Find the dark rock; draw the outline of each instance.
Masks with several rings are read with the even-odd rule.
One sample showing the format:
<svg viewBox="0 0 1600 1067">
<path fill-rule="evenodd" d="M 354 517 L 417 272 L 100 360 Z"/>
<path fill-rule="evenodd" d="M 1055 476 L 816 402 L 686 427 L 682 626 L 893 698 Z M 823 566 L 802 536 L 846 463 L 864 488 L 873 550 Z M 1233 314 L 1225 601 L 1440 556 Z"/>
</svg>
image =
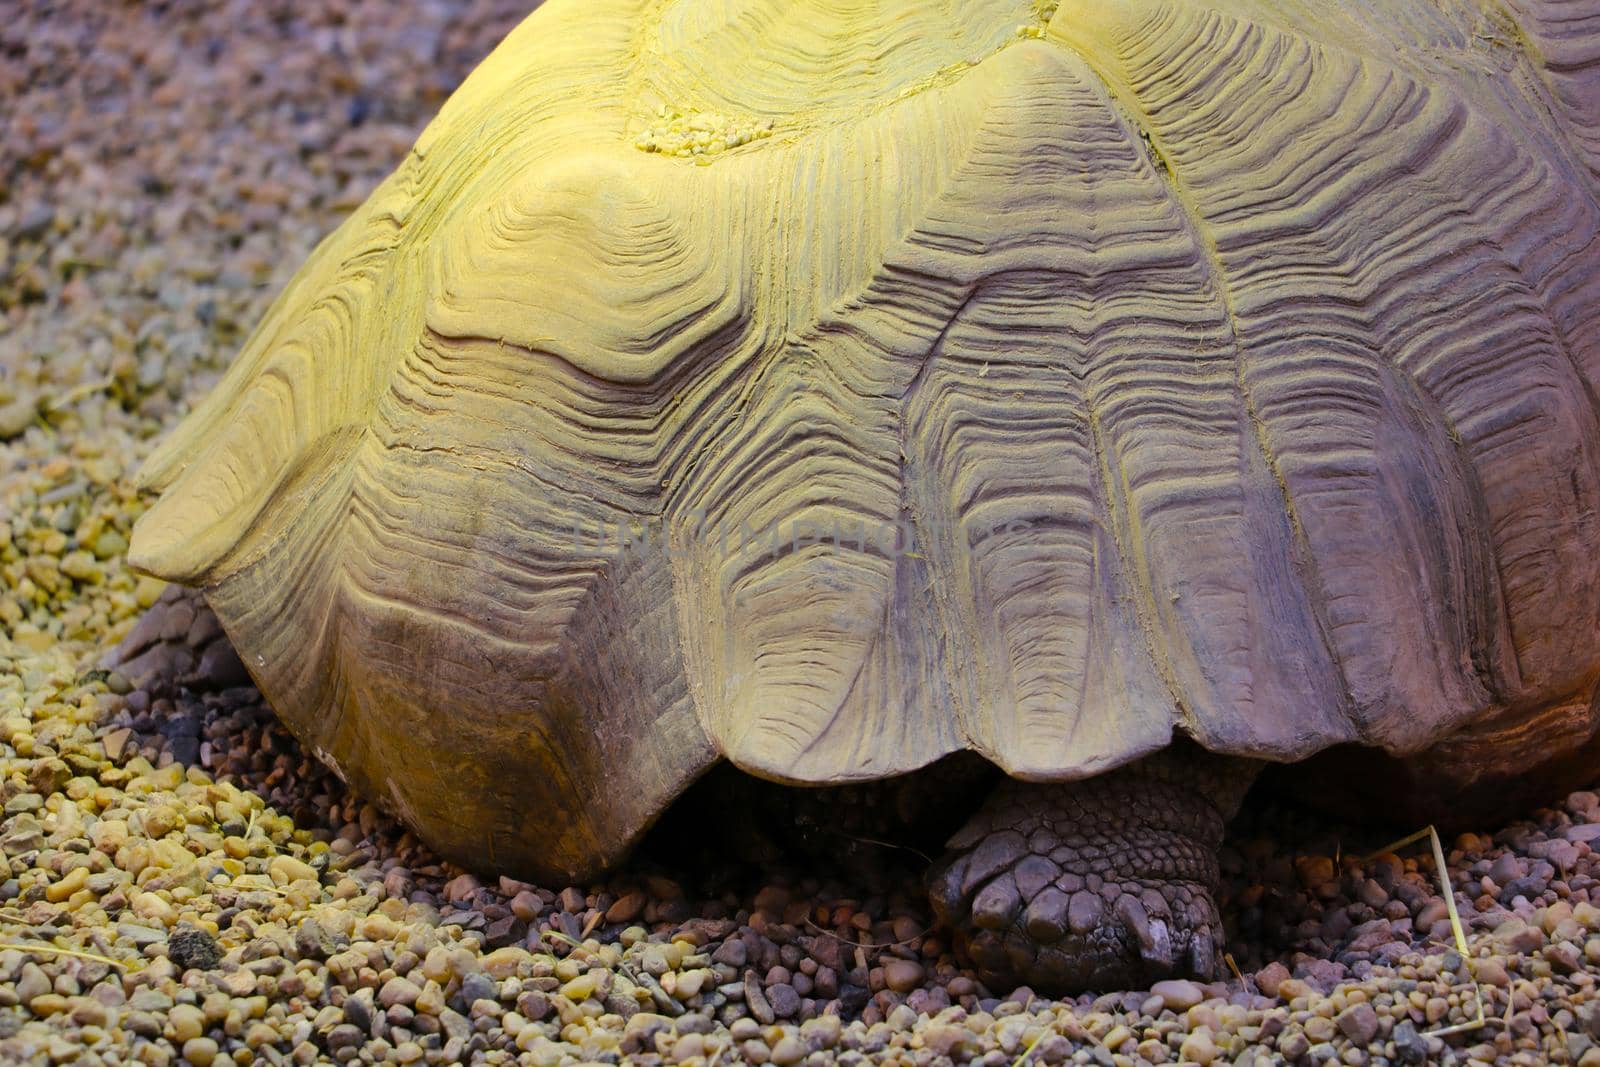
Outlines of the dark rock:
<svg viewBox="0 0 1600 1067">
<path fill-rule="evenodd" d="M 870 991 L 864 984 L 853 982 L 847 982 L 839 988 L 838 995 L 842 1013 L 847 1017 L 858 1017 L 872 996 Z"/>
<path fill-rule="evenodd" d="M 549 1015 L 552 1009 L 552 1005 L 548 995 L 543 992 L 535 990 L 526 990 L 518 996 L 516 1003 L 518 1013 L 528 1020 L 535 1022 L 541 1021 Z"/>
<path fill-rule="evenodd" d="M 353 1025 L 349 1024 L 341 1024 L 333 1028 L 327 1035 L 327 1044 L 331 1049 L 336 1050 L 359 1045 L 366 1039 L 366 1034 Z"/>
<path fill-rule="evenodd" d="M 1428 1046 L 1425 1038 L 1420 1035 L 1411 1020 L 1402 1020 L 1391 1033 L 1391 1038 L 1396 1048 L 1396 1052 L 1402 1063 L 1421 1064 L 1427 1060 Z"/>
<path fill-rule="evenodd" d="M 491 950 L 522 943 L 527 931 L 527 924 L 513 916 L 508 915 L 490 922 L 484 929 L 486 947 Z"/>
<path fill-rule="evenodd" d="M 251 681 L 250 675 L 229 641 L 219 638 L 207 646 L 201 654 L 195 672 L 196 680 L 207 689 L 224 689 L 248 685 Z"/>
<path fill-rule="evenodd" d="M 792 985 L 787 983 L 777 983 L 766 988 L 764 992 L 773 1014 L 778 1018 L 791 1019 L 799 1014 L 801 998 Z"/>
<path fill-rule="evenodd" d="M 1502 904 L 1509 906 L 1516 897 L 1521 896 L 1527 898 L 1530 902 L 1536 900 L 1546 889 L 1546 881 L 1530 876 L 1513 879 L 1506 883 L 1498 898 Z"/>
<path fill-rule="evenodd" d="M 161 724 L 161 731 L 168 739 L 179 738 L 197 738 L 201 736 L 204 721 L 202 712 L 198 710 L 187 710 L 182 712 L 168 716 Z"/>
<path fill-rule="evenodd" d="M 713 963 L 726 965 L 738 968 L 744 967 L 748 959 L 747 945 L 741 938 L 729 938 L 718 947 L 711 957 Z"/>
<path fill-rule="evenodd" d="M 1523 876 L 1526 872 L 1526 864 L 1516 855 L 1509 851 L 1503 853 L 1496 858 L 1488 871 L 1488 877 L 1498 885 L 1503 887 L 1513 880 Z"/>
<path fill-rule="evenodd" d="M 1583 958 L 1578 948 L 1570 942 L 1557 942 L 1546 947 L 1543 954 L 1557 974 L 1573 974 L 1582 967 Z"/>
<path fill-rule="evenodd" d="M 294 937 L 295 948 L 302 959 L 323 960 L 339 949 L 334 939 L 314 918 L 307 918 L 297 927 Z"/>
<path fill-rule="evenodd" d="M 464 1007 L 458 1010 L 466 1011 L 474 1001 L 482 999 L 491 1000 L 499 1000 L 499 987 L 493 980 L 484 974 L 475 972 L 467 975 L 463 978 L 458 996 Z"/>
<path fill-rule="evenodd" d="M 183 765 L 191 765 L 198 762 L 201 744 L 200 738 L 191 736 L 182 736 L 169 738 L 165 747 L 167 752 L 171 754 L 174 762 Z"/>
<path fill-rule="evenodd" d="M 220 946 L 211 935 L 195 927 L 184 926 L 172 933 L 167 942 L 167 957 L 180 971 L 190 969 L 210 970 L 216 967 L 222 956 Z"/>
<path fill-rule="evenodd" d="M 370 1034 L 374 1016 L 374 1007 L 371 989 L 363 989 L 347 998 L 344 1004 L 344 1017 L 347 1023 L 358 1028 L 365 1034 Z"/>
</svg>

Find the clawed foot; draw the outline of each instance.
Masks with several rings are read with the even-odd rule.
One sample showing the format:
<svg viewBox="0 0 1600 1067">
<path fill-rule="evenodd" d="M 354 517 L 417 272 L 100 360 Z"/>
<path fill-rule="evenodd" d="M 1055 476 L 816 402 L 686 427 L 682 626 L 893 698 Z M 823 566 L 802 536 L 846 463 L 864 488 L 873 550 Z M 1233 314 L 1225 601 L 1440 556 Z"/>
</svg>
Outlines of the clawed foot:
<svg viewBox="0 0 1600 1067">
<path fill-rule="evenodd" d="M 950 853 L 930 873 L 930 895 L 938 918 L 955 932 L 957 944 L 987 985 L 1002 990 L 1020 982 L 1047 993 L 1137 988 L 1171 977 L 1217 978 L 1224 935 L 1213 895 L 1218 879 L 1216 851 L 1229 810 L 1215 803 L 1205 784 L 1125 771 L 1086 782 L 1046 786 L 1007 781 L 950 843 Z"/>
</svg>

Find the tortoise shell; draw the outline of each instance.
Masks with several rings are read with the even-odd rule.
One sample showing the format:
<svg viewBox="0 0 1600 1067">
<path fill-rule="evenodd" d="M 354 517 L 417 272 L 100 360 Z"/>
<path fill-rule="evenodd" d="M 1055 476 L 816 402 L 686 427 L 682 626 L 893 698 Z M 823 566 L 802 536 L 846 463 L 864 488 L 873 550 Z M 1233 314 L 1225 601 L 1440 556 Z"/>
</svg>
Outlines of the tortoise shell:
<svg viewBox="0 0 1600 1067">
<path fill-rule="evenodd" d="M 1408 755 L 1474 723 L 1548 722 L 1588 739 L 1600 659 L 1600 408 L 1600 6 L 1590 0 L 1294 2 L 950 0 L 552 0 L 513 32 L 451 98 L 395 173 L 318 249 L 278 299 L 219 386 L 149 460 L 141 479 L 162 495 L 136 529 L 131 559 L 146 571 L 203 588 L 272 705 L 320 756 L 455 860 L 547 878 L 583 877 L 616 860 L 675 796 L 719 758 L 780 782 L 831 783 L 895 775 L 969 749 L 1025 780 L 1082 779 L 1164 747 L 1178 729 L 1213 751 L 1289 762 L 1346 742 Z"/>
</svg>

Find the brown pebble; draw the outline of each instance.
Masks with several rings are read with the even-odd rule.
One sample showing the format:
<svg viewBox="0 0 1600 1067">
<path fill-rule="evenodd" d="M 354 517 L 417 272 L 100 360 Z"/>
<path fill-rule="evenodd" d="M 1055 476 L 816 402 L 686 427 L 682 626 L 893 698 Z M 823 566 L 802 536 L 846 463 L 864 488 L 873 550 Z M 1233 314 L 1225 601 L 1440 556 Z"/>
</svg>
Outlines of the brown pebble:
<svg viewBox="0 0 1600 1067">
<path fill-rule="evenodd" d="M 754 971 L 747 971 L 744 980 L 745 997 L 746 1005 L 752 1016 L 765 1025 L 772 1025 L 776 1020 L 776 1016 L 765 995 Z"/>
<path fill-rule="evenodd" d="M 645 894 L 639 891 L 631 891 L 618 898 L 605 912 L 605 921 L 609 923 L 627 923 L 637 918 L 643 911 L 648 900 Z"/>
<path fill-rule="evenodd" d="M 884 963 L 884 980 L 887 987 L 898 993 L 908 993 L 921 986 L 925 975 L 924 968 L 917 962 L 901 959 L 891 959 Z"/>
</svg>

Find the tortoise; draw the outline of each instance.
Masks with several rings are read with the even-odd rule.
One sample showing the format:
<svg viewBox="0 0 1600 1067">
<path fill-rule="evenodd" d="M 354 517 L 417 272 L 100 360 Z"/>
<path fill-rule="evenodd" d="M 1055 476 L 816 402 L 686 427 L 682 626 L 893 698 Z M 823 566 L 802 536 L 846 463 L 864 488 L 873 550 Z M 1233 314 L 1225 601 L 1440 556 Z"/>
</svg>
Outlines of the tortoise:
<svg viewBox="0 0 1600 1067">
<path fill-rule="evenodd" d="M 1392 809 L 1504 802 L 1593 776 L 1600 672 L 1600 4 L 1591 0 L 1272 0 L 943 0 L 550 0 L 510 35 L 448 101 L 395 172 L 314 253 L 275 302 L 221 383 L 147 461 L 140 480 L 160 495 L 133 533 L 133 566 L 203 591 L 268 701 L 317 755 L 444 855 L 473 868 L 549 880 L 588 878 L 616 864 L 686 786 L 723 760 L 760 779 L 810 786 L 893 779 L 969 751 L 1005 772 L 929 874 L 933 904 L 984 979 L 1065 991 L 1216 972 L 1222 932 L 1214 899 L 1220 834 L 1261 766 L 1336 757 Z"/>
</svg>

